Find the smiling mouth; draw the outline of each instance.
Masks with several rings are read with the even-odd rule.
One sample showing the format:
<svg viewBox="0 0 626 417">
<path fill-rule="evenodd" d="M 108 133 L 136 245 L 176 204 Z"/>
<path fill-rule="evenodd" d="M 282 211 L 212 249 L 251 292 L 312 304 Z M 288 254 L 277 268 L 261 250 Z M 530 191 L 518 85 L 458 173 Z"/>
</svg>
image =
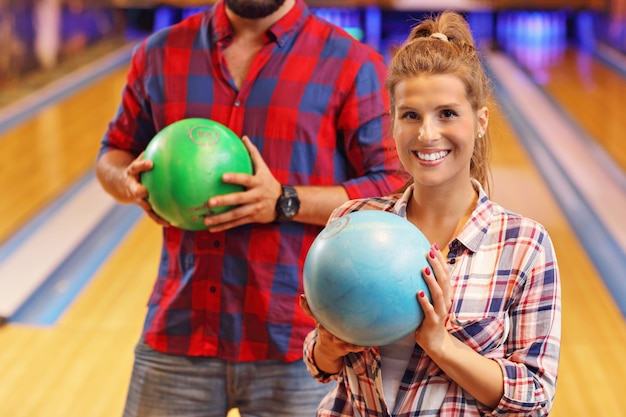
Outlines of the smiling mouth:
<svg viewBox="0 0 626 417">
<path fill-rule="evenodd" d="M 429 161 L 436 161 L 442 159 L 447 156 L 450 152 L 451 151 L 440 151 L 438 152 L 431 153 L 415 152 L 415 153 L 420 160 Z"/>
</svg>

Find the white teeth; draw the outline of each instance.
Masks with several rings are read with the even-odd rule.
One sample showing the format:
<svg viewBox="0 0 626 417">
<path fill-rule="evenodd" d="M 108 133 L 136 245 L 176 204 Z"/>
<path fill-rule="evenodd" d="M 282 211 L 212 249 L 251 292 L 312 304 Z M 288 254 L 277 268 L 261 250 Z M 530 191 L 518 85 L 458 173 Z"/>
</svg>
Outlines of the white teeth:
<svg viewBox="0 0 626 417">
<path fill-rule="evenodd" d="M 419 159 L 427 161 L 433 161 L 441 159 L 445 157 L 448 153 L 448 151 L 442 151 L 433 153 L 428 153 L 416 152 L 416 153 Z"/>
</svg>

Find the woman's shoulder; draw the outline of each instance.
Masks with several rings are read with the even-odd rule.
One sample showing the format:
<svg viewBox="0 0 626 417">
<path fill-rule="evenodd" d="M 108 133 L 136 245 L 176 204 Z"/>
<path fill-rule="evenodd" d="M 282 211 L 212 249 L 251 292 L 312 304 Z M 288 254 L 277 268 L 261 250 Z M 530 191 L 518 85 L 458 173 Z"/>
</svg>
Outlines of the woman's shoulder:
<svg viewBox="0 0 626 417">
<path fill-rule="evenodd" d="M 516 239 L 524 237 L 535 239 L 542 239 L 548 235 L 547 229 L 540 221 L 505 207 L 495 202 L 490 200 L 489 203 L 491 211 L 491 223 L 495 228 L 504 229 L 506 238 L 511 238 Z"/>
<path fill-rule="evenodd" d="M 350 200 L 336 208 L 331 216 L 331 220 L 353 212 L 365 210 L 380 210 L 390 212 L 392 211 L 396 203 L 403 194 L 392 194 L 386 196 L 362 198 Z"/>
</svg>

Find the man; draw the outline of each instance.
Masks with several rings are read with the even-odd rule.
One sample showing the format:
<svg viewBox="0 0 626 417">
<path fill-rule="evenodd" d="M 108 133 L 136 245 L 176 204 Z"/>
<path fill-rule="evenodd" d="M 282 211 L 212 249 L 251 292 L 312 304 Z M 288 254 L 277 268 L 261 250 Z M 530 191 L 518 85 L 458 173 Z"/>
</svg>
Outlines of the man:
<svg viewBox="0 0 626 417">
<path fill-rule="evenodd" d="M 349 37 L 344 31 L 314 16 L 302 0 L 222 0 L 210 9 L 152 35 L 135 50 L 120 109 L 105 134 L 95 170 L 103 188 L 120 202 L 137 204 L 164 228 L 162 255 L 157 280 L 149 302 L 143 333 L 137 349 L 124 416 L 225 416 L 229 409 L 237 407 L 242 416 L 312 416 L 329 387 L 310 379 L 302 360 L 302 341 L 314 323 L 299 309 L 298 298 L 302 291 L 302 267 L 309 246 L 335 207 L 350 198 L 386 194 L 404 183 L 389 134 L 388 99 L 383 87 L 386 70 L 379 53 Z M 211 199 L 209 206 L 238 205 L 234 210 L 206 218 L 207 231 L 191 232 L 170 226 L 153 212 L 146 200 L 147 190 L 139 183 L 140 172 L 151 169 L 152 163 L 139 157 L 153 135 L 172 122 L 190 117 L 204 117 L 228 126 L 243 139 L 252 158 L 255 175 L 226 174 L 222 180 L 243 185 L 245 191 Z"/>
</svg>

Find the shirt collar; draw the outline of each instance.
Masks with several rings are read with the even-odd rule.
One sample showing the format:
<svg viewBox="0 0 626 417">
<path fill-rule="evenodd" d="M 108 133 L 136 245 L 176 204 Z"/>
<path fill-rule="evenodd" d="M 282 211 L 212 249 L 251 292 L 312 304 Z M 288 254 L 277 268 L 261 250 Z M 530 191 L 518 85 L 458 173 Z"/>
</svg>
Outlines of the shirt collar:
<svg viewBox="0 0 626 417">
<path fill-rule="evenodd" d="M 478 200 L 470 218 L 457 237 L 457 240 L 460 242 L 472 252 L 478 252 L 482 242 L 487 235 L 489 229 L 492 221 L 494 209 L 493 202 L 489 199 L 484 190 L 478 181 L 472 179 L 473 186 L 478 192 Z"/>
<path fill-rule="evenodd" d="M 490 225 L 494 208 L 492 203 L 489 199 L 481 185 L 478 181 L 471 179 L 474 189 L 479 193 L 477 203 L 471 214 L 470 218 L 453 241 L 458 241 L 473 252 L 478 251 L 482 241 L 486 235 Z M 407 204 L 413 193 L 414 188 L 414 184 L 411 184 L 393 206 L 392 212 L 405 218 L 407 217 Z"/>
<path fill-rule="evenodd" d="M 297 0 L 293 8 L 267 31 L 267 43 L 274 39 L 280 47 L 285 43 L 288 38 L 299 31 L 310 13 L 310 11 L 304 0 Z M 211 27 L 212 33 L 212 37 L 216 42 L 223 41 L 228 41 L 233 35 L 233 30 L 226 14 L 224 1 L 220 1 L 214 7 L 213 19 Z"/>
</svg>

